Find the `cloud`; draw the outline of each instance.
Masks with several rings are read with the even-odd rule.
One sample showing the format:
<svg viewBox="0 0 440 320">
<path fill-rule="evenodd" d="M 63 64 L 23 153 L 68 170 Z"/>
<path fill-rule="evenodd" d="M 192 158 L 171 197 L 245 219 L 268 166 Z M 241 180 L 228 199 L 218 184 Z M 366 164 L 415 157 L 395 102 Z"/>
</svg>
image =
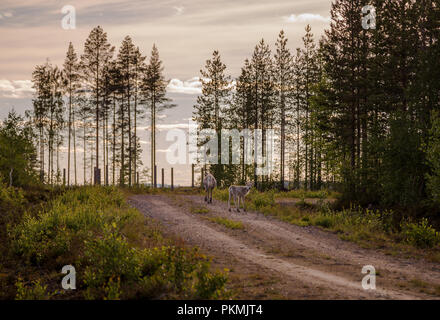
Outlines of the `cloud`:
<svg viewBox="0 0 440 320">
<path fill-rule="evenodd" d="M 193 94 L 201 94 L 201 91 L 202 85 L 199 77 L 194 77 L 190 79 L 185 81 L 184 81 L 177 79 L 171 79 L 167 87 L 167 91 L 170 92 L 174 93 Z"/>
<path fill-rule="evenodd" d="M 305 13 L 297 15 L 293 14 L 289 15 L 291 16 L 284 17 L 284 21 L 292 23 L 301 22 L 301 23 L 313 21 L 330 22 L 330 17 L 325 17 L 318 14 Z"/>
<path fill-rule="evenodd" d="M 23 98 L 27 98 L 31 97 L 34 90 L 32 87 L 32 82 L 29 80 L 14 80 L 12 81 L 4 79 L 0 79 L 0 98 L 14 98 L 18 99 Z"/>
<path fill-rule="evenodd" d="M 4 13 L 0 13 L 0 19 L 6 18 L 10 18 L 14 15 L 10 12 L 2 12 Z"/>
<path fill-rule="evenodd" d="M 178 15 L 178 16 L 183 14 L 185 8 L 181 6 L 175 6 L 172 8 L 176 10 L 176 15 Z"/>
</svg>

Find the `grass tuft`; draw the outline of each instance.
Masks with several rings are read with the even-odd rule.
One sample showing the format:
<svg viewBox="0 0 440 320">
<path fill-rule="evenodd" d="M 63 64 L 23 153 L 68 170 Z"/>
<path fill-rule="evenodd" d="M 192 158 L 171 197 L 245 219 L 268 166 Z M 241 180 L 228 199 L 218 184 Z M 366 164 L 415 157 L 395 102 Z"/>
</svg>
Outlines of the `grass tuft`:
<svg viewBox="0 0 440 320">
<path fill-rule="evenodd" d="M 210 217 L 207 219 L 213 222 L 224 226 L 227 228 L 235 230 L 243 230 L 244 228 L 244 226 L 242 222 L 220 217 Z"/>
</svg>

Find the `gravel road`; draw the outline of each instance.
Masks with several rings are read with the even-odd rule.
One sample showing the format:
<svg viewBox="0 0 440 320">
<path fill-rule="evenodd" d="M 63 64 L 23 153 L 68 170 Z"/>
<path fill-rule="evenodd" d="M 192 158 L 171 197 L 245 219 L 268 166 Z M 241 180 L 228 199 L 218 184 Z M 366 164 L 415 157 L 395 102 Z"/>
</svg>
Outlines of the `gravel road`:
<svg viewBox="0 0 440 320">
<path fill-rule="evenodd" d="M 171 194 L 173 195 L 136 195 L 129 198 L 129 203 L 144 214 L 161 222 L 167 234 L 181 240 L 190 245 L 196 245 L 204 252 L 213 257 L 214 266 L 230 269 L 231 286 L 237 293 L 237 298 L 252 299 L 424 299 L 436 299 L 440 286 L 440 265 L 420 260 L 398 258 L 386 255 L 375 250 L 359 248 L 356 244 L 341 240 L 334 234 L 315 227 L 301 227 L 289 224 L 255 212 L 228 212 L 226 203 L 214 200 L 212 204 L 206 205 L 201 196 Z M 362 266 L 373 265 L 377 271 L 376 290 L 363 290 L 361 283 L 363 277 Z M 213 217 L 222 217 L 243 222 L 244 229 L 231 230 L 208 219 Z M 194 208 L 206 208 L 210 211 L 205 214 L 195 213 Z"/>
</svg>

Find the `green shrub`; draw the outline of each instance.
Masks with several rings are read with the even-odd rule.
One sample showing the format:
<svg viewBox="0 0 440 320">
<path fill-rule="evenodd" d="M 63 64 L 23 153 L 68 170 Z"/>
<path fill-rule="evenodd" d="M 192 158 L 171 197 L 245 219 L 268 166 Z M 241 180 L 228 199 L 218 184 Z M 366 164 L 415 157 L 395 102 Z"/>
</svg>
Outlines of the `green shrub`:
<svg viewBox="0 0 440 320">
<path fill-rule="evenodd" d="M 25 205 L 26 204 L 26 200 L 25 198 L 22 190 L 17 188 L 11 187 L 6 187 L 4 184 L 0 183 L 0 207 L 7 209 L 10 208 L 19 208 Z"/>
<path fill-rule="evenodd" d="M 436 245 L 440 242 L 440 234 L 429 224 L 427 219 L 423 218 L 419 223 L 414 223 L 406 221 L 401 224 L 402 229 L 402 233 L 406 242 L 415 246 L 422 248 L 430 248 Z"/>
<path fill-rule="evenodd" d="M 113 278 L 110 278 L 105 289 L 106 296 L 105 296 L 104 300 L 119 300 L 121 295 L 120 284 L 120 280 L 118 277 L 117 281 L 114 281 Z"/>
<path fill-rule="evenodd" d="M 86 241 L 84 259 L 87 265 L 84 276 L 84 283 L 90 287 L 99 287 L 106 284 L 110 279 L 117 278 L 130 281 L 137 279 L 141 274 L 141 256 L 137 253 L 138 249 L 130 248 L 126 240 L 123 239 L 122 236 L 110 229 L 106 233 L 103 238 Z"/>
<path fill-rule="evenodd" d="M 222 189 L 216 188 L 213 191 L 213 197 L 216 199 L 223 201 L 228 201 L 229 197 L 229 191 L 226 187 L 226 189 Z"/>
<path fill-rule="evenodd" d="M 15 299 L 18 300 L 47 300 L 51 298 L 52 294 L 47 292 L 47 286 L 41 284 L 40 280 L 35 281 L 29 286 L 25 286 L 21 278 L 18 279 L 15 284 L 17 291 Z"/>
<path fill-rule="evenodd" d="M 266 207 L 275 205 L 275 197 L 274 199 L 275 192 L 273 191 L 270 191 L 266 192 L 252 192 L 249 197 L 252 202 L 256 210 Z"/>
<path fill-rule="evenodd" d="M 202 296 L 206 298 L 220 298 L 220 292 L 224 292 L 225 276 L 219 273 L 211 274 L 207 271 L 210 265 L 209 261 L 195 249 L 169 245 L 170 241 L 163 239 L 157 228 L 136 210 L 126 206 L 121 192 L 113 188 L 95 187 L 86 187 L 68 191 L 51 202 L 49 206 L 36 216 L 26 214 L 20 223 L 10 228 L 9 233 L 13 252 L 26 263 L 45 265 L 52 263 L 60 264 L 73 262 L 81 266 L 82 272 L 78 274 L 79 283 L 78 287 L 86 299 L 115 299 L 139 297 L 144 298 L 170 297 L 191 298 Z M 19 291 L 18 297 L 46 297 L 45 288 L 38 283 L 32 290 L 18 283 Z"/>
<path fill-rule="evenodd" d="M 325 199 L 329 197 L 336 197 L 337 194 L 333 192 L 330 192 L 326 190 L 308 191 L 300 189 L 301 190 L 291 190 L 287 192 L 278 193 L 277 196 L 285 198 L 296 198 L 300 199 L 311 198 Z"/>
<path fill-rule="evenodd" d="M 436 204 L 440 204 L 440 115 L 438 111 L 433 111 L 431 115 L 431 127 L 429 131 L 429 137 L 426 144 L 424 146 L 426 153 L 427 165 L 429 165 L 430 169 L 429 173 L 426 174 L 427 189 L 431 197 L 432 201 Z"/>
<path fill-rule="evenodd" d="M 319 216 L 314 220 L 314 224 L 318 226 L 320 226 L 324 228 L 330 228 L 332 227 L 334 223 L 332 219 L 330 217 L 326 216 Z"/>
<path fill-rule="evenodd" d="M 225 298 L 227 297 L 227 293 L 225 289 L 225 286 L 228 278 L 226 274 L 219 272 L 213 273 L 209 273 L 209 265 L 204 263 L 197 273 L 198 281 L 195 287 L 196 291 L 196 297 L 199 299 L 214 299 Z"/>
<path fill-rule="evenodd" d="M 148 249 L 131 248 L 125 240 L 110 229 L 102 239 L 97 239 L 87 243 L 84 262 L 86 266 L 84 277 L 84 283 L 88 289 L 85 293 L 86 298 L 93 299 L 103 296 L 107 299 L 119 299 L 123 291 L 123 284 L 132 291 L 132 295 L 145 298 L 155 298 L 159 295 L 175 295 L 188 298 L 200 295 L 199 290 L 209 285 L 212 292 L 207 289 L 203 290 L 204 298 L 220 298 L 218 293 L 224 291 L 225 282 L 218 281 L 220 274 L 209 274 L 209 264 L 197 251 L 174 246 L 165 246 Z M 117 283 L 112 279 L 118 279 Z"/>
<path fill-rule="evenodd" d="M 73 243 L 82 243 L 89 238 L 93 238 L 103 232 L 103 226 L 115 223 L 118 229 L 122 229 L 126 224 L 133 223 L 139 214 L 134 210 L 127 207 L 122 208 L 124 201 L 122 194 L 113 188 L 94 188 L 86 187 L 67 192 L 52 202 L 47 210 L 42 212 L 36 217 L 26 213 L 21 222 L 10 230 L 9 234 L 12 241 L 12 246 L 15 253 L 23 257 L 28 261 L 40 264 L 46 260 L 66 254 L 70 250 Z"/>
</svg>

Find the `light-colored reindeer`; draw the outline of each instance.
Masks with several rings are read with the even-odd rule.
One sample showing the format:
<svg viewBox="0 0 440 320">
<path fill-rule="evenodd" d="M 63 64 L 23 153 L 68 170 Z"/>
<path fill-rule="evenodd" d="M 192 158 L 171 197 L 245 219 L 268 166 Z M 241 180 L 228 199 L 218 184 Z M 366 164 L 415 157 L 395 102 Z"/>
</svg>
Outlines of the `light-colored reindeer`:
<svg viewBox="0 0 440 320">
<path fill-rule="evenodd" d="M 232 197 L 234 198 L 234 202 L 238 213 L 239 211 L 240 213 L 239 207 L 240 209 L 240 201 L 241 201 L 243 205 L 244 211 L 246 211 L 245 200 L 246 195 L 249 194 L 250 191 L 253 185 L 252 183 L 247 183 L 246 186 L 229 186 L 229 191 L 228 210 L 231 211 L 231 209 L 230 202 Z"/>
<path fill-rule="evenodd" d="M 208 203 L 212 203 L 212 192 L 215 187 L 216 187 L 217 183 L 215 178 L 212 174 L 208 172 L 204 177 L 203 184 L 205 191 L 206 192 L 204 200 Z"/>
</svg>

